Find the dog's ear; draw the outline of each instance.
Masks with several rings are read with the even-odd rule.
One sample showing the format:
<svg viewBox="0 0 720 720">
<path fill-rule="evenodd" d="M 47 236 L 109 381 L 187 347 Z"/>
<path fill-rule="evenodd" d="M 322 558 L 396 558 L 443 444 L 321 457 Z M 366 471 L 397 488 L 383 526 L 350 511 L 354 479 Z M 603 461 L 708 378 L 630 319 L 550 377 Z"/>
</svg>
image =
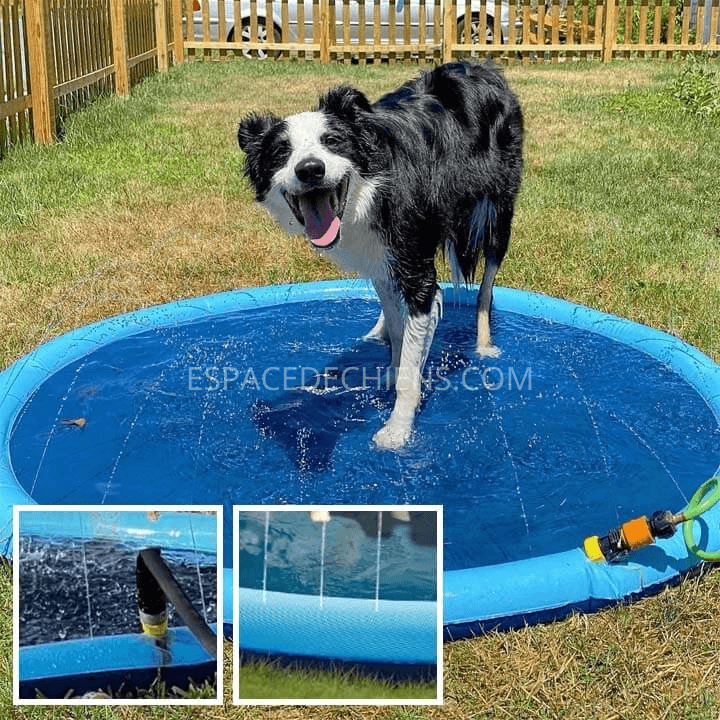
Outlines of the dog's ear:
<svg viewBox="0 0 720 720">
<path fill-rule="evenodd" d="M 253 113 L 240 122 L 238 130 L 238 142 L 241 149 L 247 152 L 248 148 L 261 139 L 280 119 L 270 114 L 259 114 Z"/>
<path fill-rule="evenodd" d="M 354 88 L 347 86 L 341 86 L 331 90 L 320 99 L 319 109 L 334 115 L 340 119 L 353 121 L 362 113 L 370 113 L 372 110 L 370 103 L 364 94 Z"/>
</svg>

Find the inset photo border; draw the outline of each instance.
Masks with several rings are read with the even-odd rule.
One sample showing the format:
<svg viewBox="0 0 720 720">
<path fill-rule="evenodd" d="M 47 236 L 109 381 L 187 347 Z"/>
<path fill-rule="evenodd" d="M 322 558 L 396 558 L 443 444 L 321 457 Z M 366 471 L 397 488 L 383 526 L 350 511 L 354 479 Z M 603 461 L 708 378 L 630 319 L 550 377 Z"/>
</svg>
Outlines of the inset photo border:
<svg viewBox="0 0 720 720">
<path fill-rule="evenodd" d="M 102 505 L 15 505 L 13 517 L 13 698 L 16 705 L 217 705 L 223 702 L 223 507 L 214 505 Z"/>
<path fill-rule="evenodd" d="M 443 701 L 443 534 L 442 505 L 246 505 L 233 507 L 233 605 L 234 609 L 233 654 L 233 702 L 240 705 L 441 705 Z"/>
</svg>

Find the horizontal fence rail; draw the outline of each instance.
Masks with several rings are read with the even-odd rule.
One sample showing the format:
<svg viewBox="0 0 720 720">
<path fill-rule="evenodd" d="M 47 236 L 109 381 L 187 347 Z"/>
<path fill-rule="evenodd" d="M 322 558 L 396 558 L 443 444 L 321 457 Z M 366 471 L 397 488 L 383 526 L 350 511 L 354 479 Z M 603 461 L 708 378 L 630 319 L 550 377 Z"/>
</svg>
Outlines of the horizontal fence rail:
<svg viewBox="0 0 720 720">
<path fill-rule="evenodd" d="M 441 63 L 455 59 L 492 57 L 505 64 L 555 63 L 591 59 L 607 61 L 617 58 L 650 57 L 675 58 L 698 52 L 717 53 L 720 49 L 720 0 L 0 0 L 0 158 L 9 147 L 30 138 L 45 143 L 55 140 L 63 117 L 100 95 L 110 93 L 127 96 L 132 85 L 152 73 L 187 60 L 269 59 L 329 62 Z"/>
</svg>

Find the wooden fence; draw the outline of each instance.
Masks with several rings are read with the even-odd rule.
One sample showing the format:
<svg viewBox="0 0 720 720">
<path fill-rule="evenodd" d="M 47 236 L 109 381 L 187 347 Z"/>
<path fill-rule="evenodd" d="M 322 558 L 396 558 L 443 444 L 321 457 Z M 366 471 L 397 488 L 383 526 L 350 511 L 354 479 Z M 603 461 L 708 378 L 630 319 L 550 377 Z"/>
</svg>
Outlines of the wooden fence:
<svg viewBox="0 0 720 720">
<path fill-rule="evenodd" d="M 57 137 L 61 118 L 102 94 L 114 93 L 127 97 L 131 84 L 159 69 L 167 68 L 172 57 L 175 26 L 172 22 L 172 0 L 0 0 L 0 158 L 8 147 L 31 137 L 41 143 L 51 142 Z"/>
<path fill-rule="evenodd" d="M 29 137 L 46 144 L 57 136 L 59 121 L 65 114 L 105 92 L 128 96 L 131 85 L 151 73 L 187 59 L 291 59 L 326 62 L 442 62 L 461 57 L 493 57 L 504 63 L 555 63 L 586 59 L 607 61 L 620 57 L 682 57 L 688 53 L 720 51 L 720 0 L 0 0 L 0 158 L 9 146 Z"/>
<path fill-rule="evenodd" d="M 460 57 L 494 57 L 506 63 L 556 62 L 593 58 L 606 61 L 619 57 L 646 56 L 678 57 L 694 51 L 718 51 L 720 35 L 720 0 L 656 0 L 235 0 L 201 1 L 201 10 L 193 10 L 190 0 L 184 0 L 183 13 L 193 20 L 185 25 L 184 43 L 188 58 L 223 59 L 230 57 L 290 59 L 367 63 L 381 59 L 388 62 L 447 61 Z M 714 29 L 706 40 L 695 30 L 705 24 Z"/>
</svg>

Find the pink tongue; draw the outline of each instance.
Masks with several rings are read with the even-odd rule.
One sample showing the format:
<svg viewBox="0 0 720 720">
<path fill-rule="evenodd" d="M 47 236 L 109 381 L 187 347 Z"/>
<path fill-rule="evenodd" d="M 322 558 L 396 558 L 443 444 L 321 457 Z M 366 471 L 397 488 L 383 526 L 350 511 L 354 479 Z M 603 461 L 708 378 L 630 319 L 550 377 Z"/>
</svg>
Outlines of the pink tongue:
<svg viewBox="0 0 720 720">
<path fill-rule="evenodd" d="M 340 220 L 333 211 L 330 205 L 329 196 L 321 198 L 315 203 L 301 197 L 299 201 L 301 210 L 305 219 L 305 231 L 315 246 L 322 247 L 330 245 L 335 239 L 339 231 L 340 225 Z"/>
</svg>

